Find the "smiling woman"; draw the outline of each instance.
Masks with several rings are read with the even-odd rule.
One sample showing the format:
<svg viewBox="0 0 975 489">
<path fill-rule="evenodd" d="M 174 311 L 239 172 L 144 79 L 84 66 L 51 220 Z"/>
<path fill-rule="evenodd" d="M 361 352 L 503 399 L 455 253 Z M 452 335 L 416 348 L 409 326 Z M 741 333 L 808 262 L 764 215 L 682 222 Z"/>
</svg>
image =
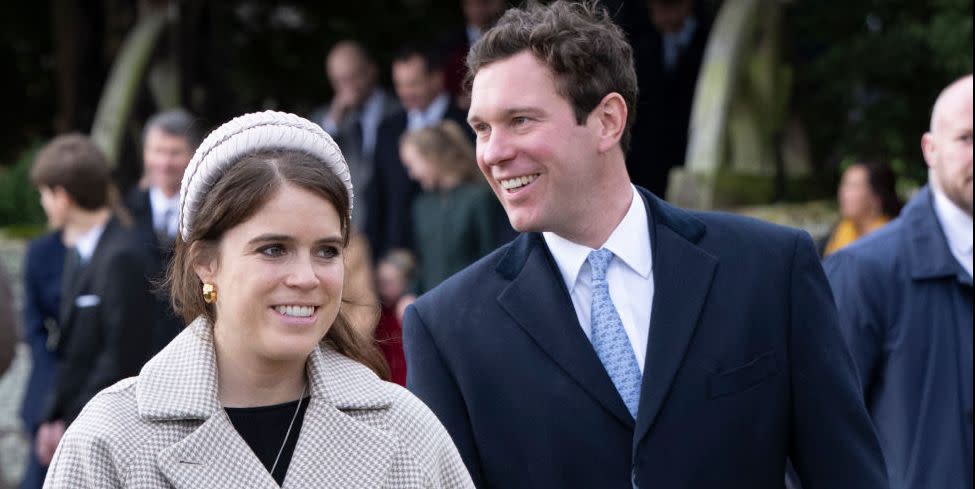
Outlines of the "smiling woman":
<svg viewBox="0 0 975 489">
<path fill-rule="evenodd" d="M 131 487 L 137 480 L 139 487 L 474 487 L 448 434 L 428 409 L 405 389 L 380 380 L 388 375 L 386 364 L 372 342 L 351 328 L 342 311 L 344 252 L 349 240 L 352 188 L 348 167 L 333 140 L 316 125 L 291 114 L 266 112 L 239 117 L 221 126 L 203 142 L 187 168 L 180 190 L 180 230 L 168 279 L 175 308 L 190 325 L 134 378 L 121 382 L 97 395 L 65 435 L 50 469 L 45 487 Z"/>
</svg>

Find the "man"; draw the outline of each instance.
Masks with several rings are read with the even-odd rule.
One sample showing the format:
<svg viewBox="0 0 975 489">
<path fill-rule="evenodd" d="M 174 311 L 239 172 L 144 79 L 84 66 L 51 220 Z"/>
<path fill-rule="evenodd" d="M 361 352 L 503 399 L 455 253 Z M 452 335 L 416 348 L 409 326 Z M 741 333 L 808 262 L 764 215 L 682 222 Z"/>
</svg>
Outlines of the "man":
<svg viewBox="0 0 975 489">
<path fill-rule="evenodd" d="M 449 431 L 480 488 L 782 488 L 787 457 L 793 457 L 806 488 L 887 488 L 879 445 L 858 390 L 851 360 L 836 327 L 835 309 L 812 240 L 804 233 L 737 216 L 683 211 L 630 183 L 624 162 L 637 86 L 628 43 L 605 11 L 587 3 L 558 2 L 508 11 L 472 50 L 468 59 L 473 79 L 469 121 L 477 135 L 477 163 L 502 203 L 514 228 L 523 232 L 515 241 L 467 268 L 418 300 L 405 317 L 408 386 L 431 407 Z"/>
<path fill-rule="evenodd" d="M 170 259 L 178 228 L 178 194 L 184 172 L 199 142 L 199 131 L 194 117 L 182 108 L 159 112 L 147 121 L 143 133 L 143 151 L 144 177 L 149 186 L 145 189 L 135 188 L 127 195 L 125 204 L 133 216 L 144 237 L 144 244 L 151 259 L 151 277 L 154 284 L 162 284 Z M 184 324 L 171 309 L 168 294 L 159 291 L 156 298 L 156 309 L 152 316 L 156 322 L 153 334 L 153 351 L 159 351 L 182 330 Z"/>
<path fill-rule="evenodd" d="M 893 222 L 827 258 L 825 266 L 839 310 L 840 326 L 858 368 L 863 395 L 882 443 L 891 487 L 908 489 L 935 488 L 969 489 L 973 486 L 972 443 L 972 334 L 973 148 L 973 78 L 970 74 L 947 87 L 937 99 L 932 112 L 929 132 L 922 136 L 921 147 L 929 169 L 929 184 L 916 194 Z"/>
<path fill-rule="evenodd" d="M 312 114 L 311 120 L 322 126 L 335 140 L 342 150 L 349 165 L 356 191 L 353 206 L 352 222 L 357 230 L 366 230 L 370 212 L 368 205 L 371 199 L 371 185 L 374 173 L 374 154 L 376 146 L 378 128 L 382 120 L 402 110 L 397 100 L 378 85 L 378 68 L 361 43 L 345 39 L 335 44 L 328 54 L 326 61 L 326 74 L 335 93 L 331 103 Z"/>
<path fill-rule="evenodd" d="M 25 431 L 32 442 L 32 447 L 21 483 L 21 489 L 41 489 L 46 473 L 46 464 L 41 464 L 36 455 L 36 433 L 41 423 L 45 404 L 56 384 L 57 358 L 55 350 L 60 329 L 58 321 L 59 317 L 62 280 L 62 270 L 65 259 L 65 249 L 60 228 L 30 241 L 25 254 L 23 271 L 24 297 L 22 312 L 24 340 L 30 348 L 30 370 L 21 407 L 21 417 Z"/>
<path fill-rule="evenodd" d="M 446 54 L 444 67 L 445 87 L 454 99 L 457 106 L 466 110 L 470 105 L 469 94 L 464 90 L 463 83 L 467 70 L 465 62 L 467 53 L 472 45 L 479 39 L 484 32 L 492 26 L 505 10 L 506 6 L 504 0 L 460 0 L 460 5 L 465 23 L 462 29 L 457 28 L 445 34 L 440 43 L 442 52 Z"/>
<path fill-rule="evenodd" d="M 634 144 L 627 159 L 629 173 L 633 182 L 646 188 L 661 197 L 665 196 L 671 169 L 684 164 L 692 106 L 699 72 L 711 27 L 710 16 L 702 15 L 703 9 L 695 9 L 694 0 L 647 0 L 648 25 L 644 24 L 633 33 L 634 56 L 640 95 L 637 108 L 637 118 L 633 128 Z"/>
<path fill-rule="evenodd" d="M 40 150 L 31 169 L 31 180 L 40 192 L 42 206 L 52 226 L 62 229 L 62 237 L 67 247 L 62 282 L 59 335 L 55 349 L 58 360 L 55 388 L 42 413 L 36 441 L 38 458 L 43 465 L 48 464 L 65 428 L 97 392 L 123 378 L 136 374 L 149 356 L 152 334 L 153 299 L 147 281 L 149 259 L 137 233 L 127 227 L 112 213 L 110 171 L 105 157 L 89 139 L 79 134 L 58 136 Z"/>
<path fill-rule="evenodd" d="M 375 219 L 371 219 L 365 232 L 371 241 L 374 257 L 385 255 L 386 251 L 396 248 L 413 248 L 412 202 L 419 191 L 418 185 L 410 179 L 400 159 L 399 152 L 400 137 L 406 132 L 434 125 L 445 119 L 452 120 L 466 127 L 466 114 L 452 103 L 449 95 L 444 89 L 444 77 L 440 61 L 425 47 L 409 45 L 400 50 L 394 57 L 392 64 L 392 75 L 396 94 L 406 111 L 395 114 L 384 120 L 379 127 L 375 152 L 376 164 L 375 186 L 370 207 L 376 210 Z"/>
</svg>

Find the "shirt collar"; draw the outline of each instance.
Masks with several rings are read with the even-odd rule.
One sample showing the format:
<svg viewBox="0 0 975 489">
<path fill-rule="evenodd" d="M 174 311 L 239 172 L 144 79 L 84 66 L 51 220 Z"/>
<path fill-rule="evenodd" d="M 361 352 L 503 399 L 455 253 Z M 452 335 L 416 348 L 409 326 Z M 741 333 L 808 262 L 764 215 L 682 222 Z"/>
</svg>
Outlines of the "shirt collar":
<svg viewBox="0 0 975 489">
<path fill-rule="evenodd" d="M 94 253 L 100 238 L 106 226 L 104 223 L 96 225 L 90 229 L 84 234 L 77 239 L 75 246 L 81 258 L 82 263 L 88 263 L 91 259 Z"/>
<path fill-rule="evenodd" d="M 635 188 L 631 186 L 633 194 L 629 209 L 602 247 L 608 249 L 626 265 L 643 278 L 648 278 L 652 270 L 652 261 L 647 210 L 643 200 Z M 592 248 L 572 242 L 552 232 L 542 232 L 544 238 L 557 264 L 562 277 L 570 291 L 574 288 L 580 272 Z"/>
<path fill-rule="evenodd" d="M 409 130 L 414 130 L 434 125 L 442 120 L 449 106 L 450 99 L 447 93 L 441 93 L 430 103 L 426 109 L 420 110 L 411 110 L 408 114 L 408 120 Z"/>
<path fill-rule="evenodd" d="M 154 213 L 158 212 L 161 217 L 167 209 L 178 209 L 179 194 L 177 193 L 171 198 L 166 197 L 161 190 L 155 187 L 149 187 L 149 195 L 152 209 Z"/>
<path fill-rule="evenodd" d="M 967 214 L 951 201 L 938 189 L 932 186 L 935 213 L 945 234 L 949 247 L 957 254 L 972 256 L 973 248 L 973 218 Z"/>
</svg>

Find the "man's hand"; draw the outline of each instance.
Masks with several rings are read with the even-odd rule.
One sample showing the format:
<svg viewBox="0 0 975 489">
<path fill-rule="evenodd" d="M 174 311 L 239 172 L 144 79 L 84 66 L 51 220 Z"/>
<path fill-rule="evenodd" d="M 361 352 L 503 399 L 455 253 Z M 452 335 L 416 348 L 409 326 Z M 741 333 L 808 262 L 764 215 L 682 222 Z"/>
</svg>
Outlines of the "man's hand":
<svg viewBox="0 0 975 489">
<path fill-rule="evenodd" d="M 345 117 L 355 108 L 356 104 L 355 94 L 349 90 L 342 92 L 337 92 L 334 96 L 327 116 L 332 124 L 339 126 Z"/>
</svg>

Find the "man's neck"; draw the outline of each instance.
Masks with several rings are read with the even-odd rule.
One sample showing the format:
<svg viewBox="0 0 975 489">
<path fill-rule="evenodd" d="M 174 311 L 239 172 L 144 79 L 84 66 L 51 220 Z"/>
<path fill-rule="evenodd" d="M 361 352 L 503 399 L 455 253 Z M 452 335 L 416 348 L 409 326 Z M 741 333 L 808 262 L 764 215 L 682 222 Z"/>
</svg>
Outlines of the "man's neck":
<svg viewBox="0 0 975 489">
<path fill-rule="evenodd" d="M 614 230 L 619 226 L 629 209 L 633 198 L 632 184 L 625 170 L 620 172 L 614 172 L 612 177 L 605 179 L 590 197 L 590 201 L 584 204 L 585 210 L 585 215 L 576 220 L 580 226 L 565 233 L 556 233 L 564 238 L 593 249 L 598 249 L 607 241 Z"/>
<path fill-rule="evenodd" d="M 80 209 L 74 209 L 71 214 L 64 227 L 62 239 L 67 246 L 74 246 L 80 238 L 97 226 L 104 226 L 111 219 L 112 213 L 111 208 L 103 208 L 91 211 Z"/>
</svg>

